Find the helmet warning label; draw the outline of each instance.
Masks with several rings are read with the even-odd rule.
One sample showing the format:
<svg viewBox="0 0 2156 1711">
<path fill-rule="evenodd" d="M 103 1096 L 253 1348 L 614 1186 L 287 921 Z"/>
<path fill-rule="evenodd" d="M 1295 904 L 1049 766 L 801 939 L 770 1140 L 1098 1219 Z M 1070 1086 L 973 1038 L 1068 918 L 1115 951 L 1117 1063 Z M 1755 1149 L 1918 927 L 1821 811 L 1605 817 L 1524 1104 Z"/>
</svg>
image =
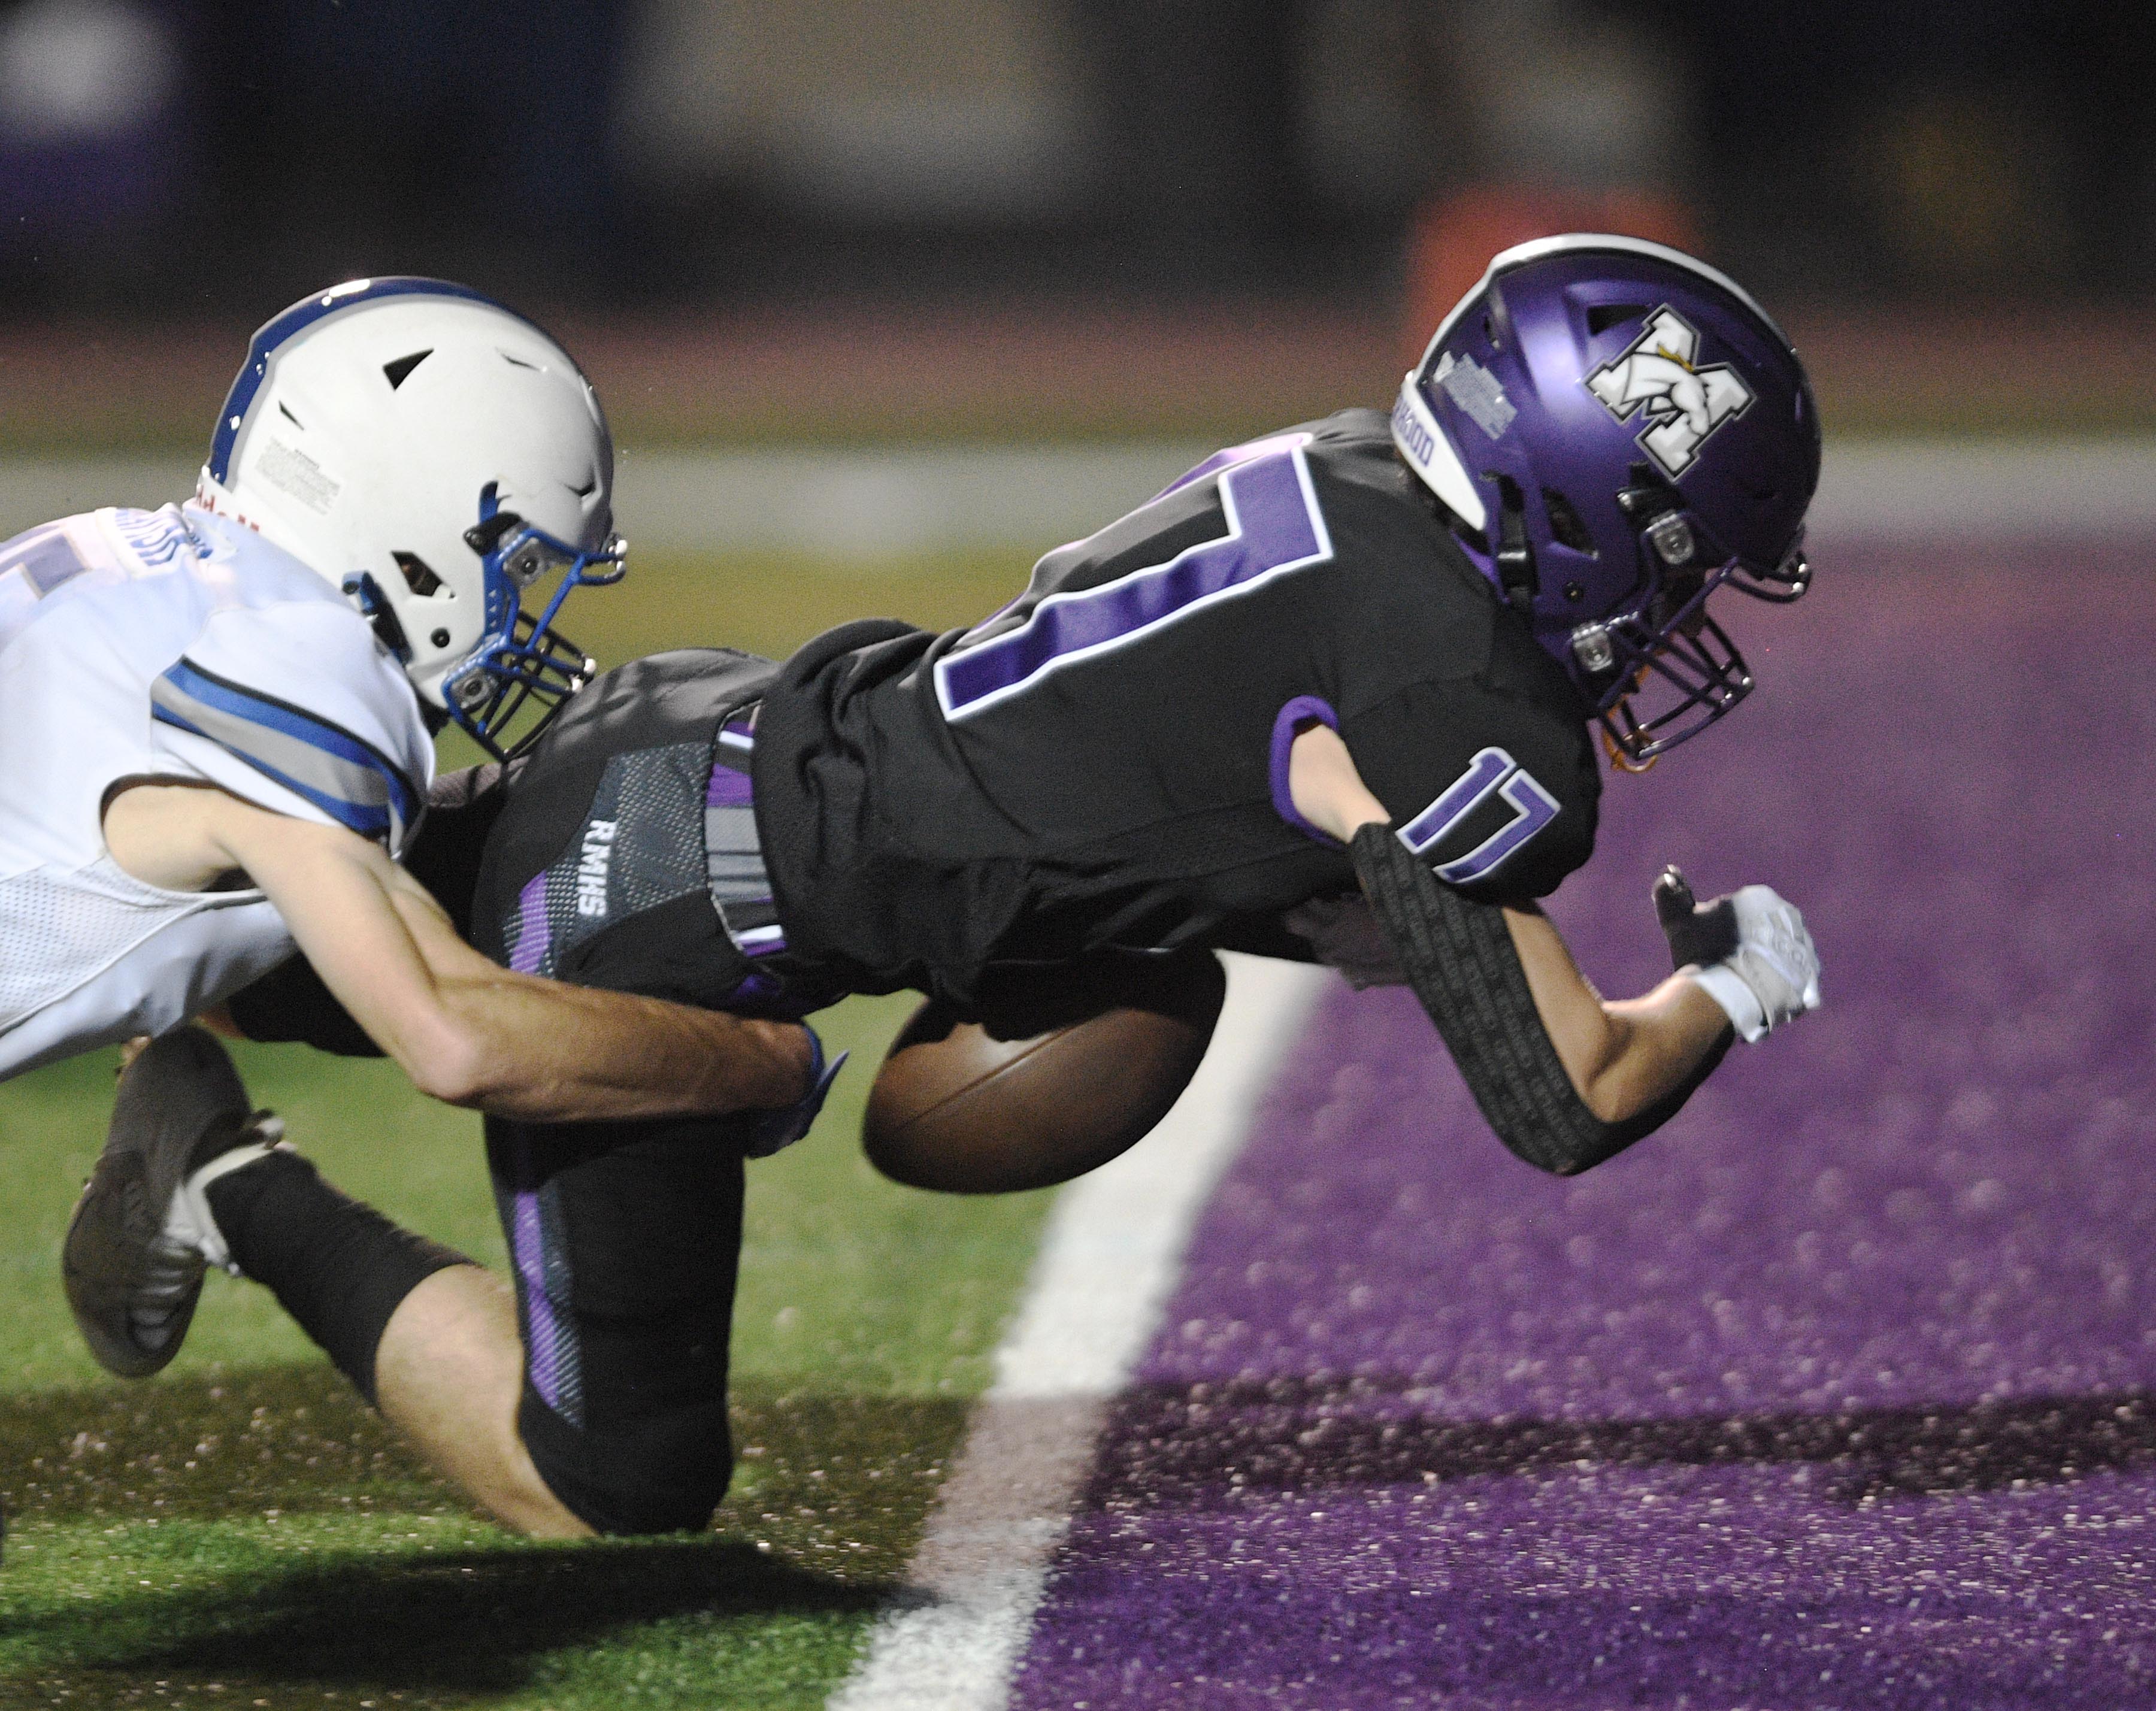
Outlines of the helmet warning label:
<svg viewBox="0 0 2156 1711">
<path fill-rule="evenodd" d="M 1500 383 L 1471 355 L 1455 356 L 1447 352 L 1431 376 L 1458 408 L 1469 416 L 1493 441 L 1501 437 L 1517 414 Z"/>
<path fill-rule="evenodd" d="M 273 436 L 254 464 L 255 473 L 264 481 L 293 497 L 317 514 L 326 516 L 341 491 L 341 483 L 330 476 L 313 457 Z"/>
</svg>

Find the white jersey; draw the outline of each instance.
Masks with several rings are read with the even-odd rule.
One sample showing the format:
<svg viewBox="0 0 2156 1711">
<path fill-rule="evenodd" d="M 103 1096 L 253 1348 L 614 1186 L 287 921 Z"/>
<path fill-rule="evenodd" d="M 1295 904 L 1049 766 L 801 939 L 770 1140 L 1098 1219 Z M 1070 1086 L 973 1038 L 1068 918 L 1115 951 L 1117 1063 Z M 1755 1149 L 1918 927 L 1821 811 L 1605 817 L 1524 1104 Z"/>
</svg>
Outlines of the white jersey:
<svg viewBox="0 0 2156 1711">
<path fill-rule="evenodd" d="M 292 939 L 259 890 L 176 893 L 135 880 L 114 864 L 102 840 L 101 812 L 115 784 L 136 778 L 206 781 L 266 809 L 352 830 L 399 855 L 420 819 L 433 773 L 433 749 L 413 691 L 364 619 L 325 580 L 249 529 L 190 505 L 155 511 L 106 509 L 42 526 L 0 546 L 0 1077 L 102 1044 L 165 1030 L 233 993 L 292 953 Z"/>
</svg>

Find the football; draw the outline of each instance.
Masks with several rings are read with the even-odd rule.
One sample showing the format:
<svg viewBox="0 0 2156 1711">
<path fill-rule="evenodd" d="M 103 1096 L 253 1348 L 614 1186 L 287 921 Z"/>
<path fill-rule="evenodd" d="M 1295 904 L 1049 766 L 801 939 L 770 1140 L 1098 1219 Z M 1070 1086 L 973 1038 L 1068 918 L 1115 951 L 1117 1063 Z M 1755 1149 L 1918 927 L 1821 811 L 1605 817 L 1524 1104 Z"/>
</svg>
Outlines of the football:
<svg viewBox="0 0 2156 1711">
<path fill-rule="evenodd" d="M 923 1003 L 896 1038 L 869 1093 L 864 1119 L 864 1150 L 886 1176 L 911 1186 L 951 1193 L 1004 1193 L 1057 1184 L 1091 1170 L 1133 1146 L 1167 1114 L 1202 1061 L 1225 994 L 1224 972 L 1209 951 L 1152 958 L 1124 958 L 1063 977 L 1059 992 L 1005 995 L 971 1012 L 937 999 Z"/>
</svg>

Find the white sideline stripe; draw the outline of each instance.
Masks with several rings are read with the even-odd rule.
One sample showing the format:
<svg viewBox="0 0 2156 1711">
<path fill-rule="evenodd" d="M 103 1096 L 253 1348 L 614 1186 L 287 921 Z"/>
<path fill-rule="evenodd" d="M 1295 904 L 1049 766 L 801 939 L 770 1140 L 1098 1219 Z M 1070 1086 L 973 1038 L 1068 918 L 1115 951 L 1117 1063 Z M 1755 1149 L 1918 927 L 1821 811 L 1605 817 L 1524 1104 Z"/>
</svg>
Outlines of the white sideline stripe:
<svg viewBox="0 0 2156 1711">
<path fill-rule="evenodd" d="M 901 556 L 962 550 L 1009 551 L 1025 559 L 1098 528 L 1143 501 L 1214 450 L 1200 442 L 1153 441 L 1125 444 L 964 448 L 902 446 L 848 451 L 629 447 L 620 454 L 616 511 L 632 544 L 665 552 L 773 551 L 868 564 Z M 1998 535 L 2065 542 L 2156 534 L 2156 439 L 1989 442 L 1830 440 L 1811 522 L 1814 540 L 1920 541 Z M 0 457 L 0 540 L 51 517 L 108 504 L 154 506 L 192 492 L 197 466 L 192 457 Z"/>
<path fill-rule="evenodd" d="M 1024 1303 L 998 1352 L 998 1379 L 979 1403 L 896 1604 L 880 1617 L 860 1664 L 829 1703 L 829 1711 L 999 1711 L 1040 1596 L 1050 1555 L 1065 1531 L 1107 1408 L 1146 1345 L 1179 1274 L 1184 1243 L 1196 1214 L 1245 1139 L 1252 1116 L 1329 971 L 1230 955 L 1228 995 L 1212 1048 L 1182 1099 L 1142 1145 L 1063 1190 L 1053 1206 Z"/>
<path fill-rule="evenodd" d="M 2156 442 L 2138 439 L 2060 440 L 2008 443 L 1888 441 L 1829 444 L 1824 461 L 1821 484 L 1810 515 L 1810 530 L 1817 538 L 1908 541 L 1999 536 L 2084 541 L 2145 537 L 2156 532 Z"/>
</svg>

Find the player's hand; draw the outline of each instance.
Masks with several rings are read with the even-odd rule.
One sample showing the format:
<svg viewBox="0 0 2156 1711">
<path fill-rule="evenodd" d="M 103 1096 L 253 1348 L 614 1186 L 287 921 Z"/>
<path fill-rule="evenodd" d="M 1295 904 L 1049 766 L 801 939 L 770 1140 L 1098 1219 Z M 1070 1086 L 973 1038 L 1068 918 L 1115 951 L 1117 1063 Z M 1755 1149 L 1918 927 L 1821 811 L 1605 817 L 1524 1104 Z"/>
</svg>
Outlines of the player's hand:
<svg viewBox="0 0 2156 1711">
<path fill-rule="evenodd" d="M 1680 871 L 1672 866 L 1655 882 L 1653 900 L 1678 971 L 1688 974 L 1721 1006 L 1745 1040 L 1751 1042 L 1821 1004 L 1819 956 L 1799 912 L 1767 886 L 1753 885 L 1700 905 Z"/>
<path fill-rule="evenodd" d="M 820 1038 L 813 1028 L 801 1023 L 811 1046 L 808 1092 L 796 1103 L 781 1109 L 749 1113 L 744 1118 L 744 1149 L 747 1157 L 758 1158 L 769 1156 L 806 1136 L 822 1107 L 834 1080 L 850 1054 L 843 1051 L 827 1064 Z"/>
</svg>

